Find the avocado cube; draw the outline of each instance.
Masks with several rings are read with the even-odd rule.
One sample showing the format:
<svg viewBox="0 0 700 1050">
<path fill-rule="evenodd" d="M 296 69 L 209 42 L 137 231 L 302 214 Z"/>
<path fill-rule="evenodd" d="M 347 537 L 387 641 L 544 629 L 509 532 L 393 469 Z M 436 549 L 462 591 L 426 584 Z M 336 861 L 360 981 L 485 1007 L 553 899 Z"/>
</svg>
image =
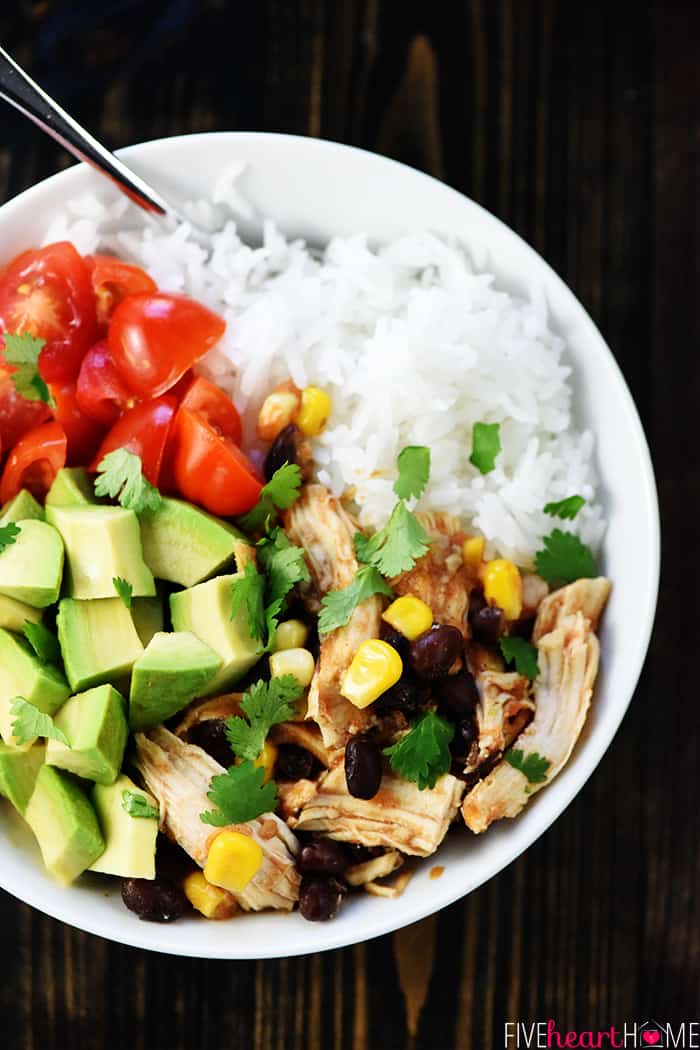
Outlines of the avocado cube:
<svg viewBox="0 0 700 1050">
<path fill-rule="evenodd" d="M 70 746 L 52 738 L 47 741 L 46 763 L 66 770 L 88 780 L 107 785 L 113 783 L 119 774 L 128 736 L 125 699 L 110 685 L 102 685 L 71 697 L 63 706 L 55 718 L 55 725 L 65 734 Z"/>
<path fill-rule="evenodd" d="M 0 594 L 0 628 L 4 628 L 18 633 L 22 632 L 25 622 L 37 623 L 41 621 L 43 616 L 43 610 L 35 608 L 17 600 Z"/>
<path fill-rule="evenodd" d="M 158 804 L 152 796 L 142 789 L 138 788 L 128 776 L 121 774 L 113 784 L 108 786 L 96 784 L 92 793 L 92 800 L 106 845 L 103 853 L 90 867 L 91 871 L 124 877 L 155 879 L 155 859 L 158 824 L 157 817 L 133 817 L 124 807 L 124 791 L 131 791 L 144 797 L 158 811 Z"/>
<path fill-rule="evenodd" d="M 87 797 L 75 780 L 48 765 L 43 765 L 38 772 L 34 789 L 24 815 L 37 840 L 47 870 L 65 885 L 70 884 L 101 855 L 104 849 L 104 840 L 94 811 Z"/>
<path fill-rule="evenodd" d="M 183 708 L 193 699 L 199 696 L 223 664 L 222 658 L 191 632 L 157 633 L 133 666 L 129 704 L 129 724 L 133 731 L 141 730 L 160 724 Z"/>
<path fill-rule="evenodd" d="M 136 630 L 144 647 L 148 645 L 155 634 L 164 630 L 165 620 L 163 601 L 160 595 L 153 597 L 136 598 L 132 600 L 131 613 Z"/>
<path fill-rule="evenodd" d="M 175 631 L 190 631 L 217 653 L 223 661 L 221 668 L 202 695 L 211 695 L 234 684 L 248 672 L 259 659 L 262 653 L 260 642 L 251 637 L 246 608 L 240 608 L 235 618 L 231 619 L 233 583 L 243 576 L 239 573 L 219 577 L 171 595 L 170 604 L 173 627 Z"/>
<path fill-rule="evenodd" d="M 46 506 L 84 506 L 95 505 L 97 501 L 94 495 L 94 489 L 90 479 L 84 468 L 63 468 L 58 471 L 46 496 Z"/>
<path fill-rule="evenodd" d="M 136 631 L 130 612 L 119 598 L 80 600 L 66 598 L 61 600 L 57 617 L 58 636 L 67 678 L 73 691 L 79 692 L 104 683 L 117 684 L 130 674 L 133 663 L 144 650 Z"/>
<path fill-rule="evenodd" d="M 20 530 L 13 543 L 7 546 L 0 554 L 0 593 L 34 607 L 44 608 L 57 601 L 61 586 L 64 557 L 63 543 L 58 532 L 45 522 L 33 519 L 23 519 L 16 523 Z"/>
<path fill-rule="evenodd" d="M 25 751 L 21 751 L 0 743 L 0 794 L 7 798 L 20 815 L 24 816 L 30 798 L 32 794 L 40 767 L 44 764 L 45 748 L 43 744 L 35 744 Z"/>
<path fill-rule="evenodd" d="M 44 520 L 44 511 L 42 507 L 27 489 L 21 489 L 17 495 L 0 509 L 0 527 L 10 522 L 16 523 L 21 520 L 31 519 Z"/>
<path fill-rule="evenodd" d="M 140 516 L 144 560 L 156 578 L 170 581 L 186 587 L 190 587 L 212 576 L 234 560 L 237 549 L 242 542 L 248 543 L 244 535 L 230 525 L 184 501 L 165 497 L 157 510 L 144 512 Z"/>
<path fill-rule="evenodd" d="M 128 581 L 132 587 L 132 594 L 150 596 L 156 594 L 153 576 L 143 560 L 138 520 L 133 511 L 118 507 L 100 506 L 74 506 L 70 507 L 50 506 L 46 509 L 47 519 L 58 531 L 62 537 L 66 548 L 66 593 L 71 597 L 81 599 L 111 598 L 115 595 L 114 578 L 119 577 Z"/>
<path fill-rule="evenodd" d="M 7 746 L 17 748 L 17 743 L 11 728 L 16 717 L 11 712 L 12 701 L 19 695 L 46 714 L 54 715 L 69 696 L 70 691 L 64 677 L 58 669 L 48 664 L 42 664 L 26 641 L 0 628 L 0 735 Z M 25 750 L 32 745 L 28 743 L 21 746 Z"/>
</svg>

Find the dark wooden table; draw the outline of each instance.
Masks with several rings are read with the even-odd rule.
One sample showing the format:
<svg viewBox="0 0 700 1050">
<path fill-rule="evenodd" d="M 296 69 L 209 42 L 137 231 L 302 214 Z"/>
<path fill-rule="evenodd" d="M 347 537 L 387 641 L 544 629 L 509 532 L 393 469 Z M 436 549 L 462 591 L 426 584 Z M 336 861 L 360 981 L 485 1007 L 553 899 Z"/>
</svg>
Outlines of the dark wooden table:
<svg viewBox="0 0 700 1050">
<path fill-rule="evenodd" d="M 560 1028 L 596 1029 L 636 1020 L 687 1021 L 700 1017 L 700 719 L 695 664 L 700 603 L 700 410 L 700 195 L 700 6 L 691 0 L 645 3 L 539 0 L 169 0 L 9 1 L 0 12 L 0 39 L 87 125 L 112 146 L 176 133 L 223 129 L 278 130 L 342 140 L 397 157 L 438 176 L 491 209 L 536 247 L 572 287 L 604 332 L 624 372 L 644 421 L 656 463 L 666 541 L 657 627 L 642 680 L 617 738 L 588 785 L 551 830 L 499 877 L 433 919 L 366 945 L 308 958 L 255 963 L 206 962 L 150 955 L 76 932 L 0 894 L 0 1041 L 10 1050 L 155 1050 L 432 1048 L 503 1047 L 504 1022 L 556 1019 Z M 3 109 L 0 115 L 0 201 L 67 164 L 66 157 L 28 124 Z"/>
</svg>

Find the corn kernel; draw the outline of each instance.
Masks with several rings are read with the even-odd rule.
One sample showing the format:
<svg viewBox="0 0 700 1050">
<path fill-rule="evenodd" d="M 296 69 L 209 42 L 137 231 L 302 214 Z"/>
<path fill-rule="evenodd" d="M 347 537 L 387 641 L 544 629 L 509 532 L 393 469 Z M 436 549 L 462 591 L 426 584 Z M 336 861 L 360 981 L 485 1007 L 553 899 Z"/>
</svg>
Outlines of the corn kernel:
<svg viewBox="0 0 700 1050">
<path fill-rule="evenodd" d="M 403 669 L 401 657 L 393 647 L 379 639 L 370 639 L 363 642 L 358 648 L 348 669 L 343 676 L 340 693 L 358 708 L 366 708 L 400 679 Z"/>
<path fill-rule="evenodd" d="M 272 778 L 276 761 L 278 756 L 278 748 L 271 741 L 266 741 L 261 752 L 254 761 L 253 766 L 264 768 L 264 783 L 266 783 Z"/>
<path fill-rule="evenodd" d="M 301 404 L 301 395 L 297 387 L 290 380 L 275 388 L 266 398 L 259 412 L 256 429 L 259 438 L 264 441 L 273 441 L 283 429 L 294 421 Z"/>
<path fill-rule="evenodd" d="M 476 577 L 479 573 L 482 563 L 484 554 L 485 542 L 484 537 L 471 537 L 463 541 L 462 550 L 462 555 L 463 563 L 469 574 Z"/>
<path fill-rule="evenodd" d="M 273 650 L 278 651 L 300 648 L 304 647 L 308 638 L 308 626 L 301 621 L 296 619 L 290 619 L 279 624 L 276 629 L 274 637 Z"/>
<path fill-rule="evenodd" d="M 228 829 L 219 833 L 211 843 L 204 871 L 204 875 L 208 882 L 234 893 L 242 891 L 259 870 L 263 862 L 263 852 L 259 844 L 251 837 L 240 832 Z"/>
<path fill-rule="evenodd" d="M 272 653 L 269 659 L 270 672 L 273 678 L 289 674 L 293 675 L 304 689 L 308 687 L 312 679 L 315 669 L 315 661 L 313 655 L 309 650 L 302 648 L 289 648 Z"/>
<path fill-rule="evenodd" d="M 414 640 L 430 628 L 433 622 L 433 614 L 431 608 L 419 598 L 409 594 L 401 596 L 389 605 L 382 615 L 382 619 L 409 640 Z"/>
<path fill-rule="evenodd" d="M 505 559 L 496 559 L 488 562 L 485 566 L 483 572 L 484 594 L 488 602 L 501 608 L 507 620 L 518 620 L 522 610 L 522 581 L 518 568 L 511 562 Z"/>
<path fill-rule="evenodd" d="M 228 919 L 237 913 L 240 909 L 235 899 L 228 891 L 210 883 L 200 870 L 189 874 L 183 882 L 183 889 L 186 896 L 194 908 L 207 918 L 215 920 Z"/>
<path fill-rule="evenodd" d="M 296 417 L 296 424 L 304 435 L 310 437 L 317 436 L 324 428 L 332 411 L 332 402 L 330 396 L 320 388 L 313 386 L 308 386 L 301 392 L 301 406 Z"/>
</svg>

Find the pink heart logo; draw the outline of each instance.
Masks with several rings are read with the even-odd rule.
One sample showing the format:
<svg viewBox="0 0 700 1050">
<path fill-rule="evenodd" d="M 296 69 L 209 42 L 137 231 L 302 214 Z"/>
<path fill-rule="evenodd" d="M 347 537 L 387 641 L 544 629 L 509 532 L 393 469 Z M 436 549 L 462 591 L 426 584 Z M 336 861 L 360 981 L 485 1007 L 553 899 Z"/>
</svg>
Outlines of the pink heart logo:
<svg viewBox="0 0 700 1050">
<path fill-rule="evenodd" d="M 650 1031 L 642 1033 L 642 1038 L 644 1043 L 650 1046 L 654 1045 L 659 1042 L 660 1038 L 660 1033 L 657 1031 Z"/>
</svg>

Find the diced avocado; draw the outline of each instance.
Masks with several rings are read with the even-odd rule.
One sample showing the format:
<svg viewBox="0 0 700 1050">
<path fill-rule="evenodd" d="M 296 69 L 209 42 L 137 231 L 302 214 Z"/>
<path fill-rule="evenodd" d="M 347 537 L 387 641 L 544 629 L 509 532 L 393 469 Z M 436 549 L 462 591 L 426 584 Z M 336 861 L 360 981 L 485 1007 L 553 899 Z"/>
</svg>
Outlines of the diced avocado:
<svg viewBox="0 0 700 1050">
<path fill-rule="evenodd" d="M 212 576 L 234 560 L 237 547 L 242 543 L 248 543 L 243 534 L 231 526 L 186 502 L 165 497 L 158 509 L 140 515 L 144 559 L 155 577 L 190 587 Z"/>
<path fill-rule="evenodd" d="M 14 498 L 4 505 L 0 511 L 0 527 L 10 522 L 16 522 L 27 519 L 44 520 L 44 510 L 28 490 L 22 489 Z"/>
<path fill-rule="evenodd" d="M 131 611 L 132 617 L 136 630 L 143 645 L 147 646 L 155 634 L 163 630 L 165 625 L 163 599 L 158 595 L 154 597 L 132 599 Z"/>
<path fill-rule="evenodd" d="M 7 596 L 0 594 L 0 628 L 4 628 L 21 634 L 25 622 L 39 623 L 43 615 L 43 610 L 32 607 Z"/>
<path fill-rule="evenodd" d="M 241 573 L 216 578 L 171 595 L 170 600 L 172 623 L 175 631 L 190 631 L 217 653 L 221 657 L 223 664 L 216 676 L 208 685 L 203 695 L 209 695 L 235 684 L 258 660 L 261 654 L 261 644 L 250 636 L 247 611 L 242 607 L 232 621 L 231 616 L 233 583 L 241 577 Z"/>
<path fill-rule="evenodd" d="M 133 817 L 124 807 L 123 792 L 130 791 L 145 798 L 148 804 L 158 809 L 157 801 L 144 790 L 137 787 L 128 776 L 121 774 L 113 784 L 108 786 L 96 785 L 92 794 L 92 799 L 106 844 L 104 852 L 90 867 L 91 871 L 125 877 L 155 879 L 155 858 L 158 823 L 157 817 Z"/>
<path fill-rule="evenodd" d="M 20 815 L 24 816 L 29 800 L 33 792 L 38 772 L 44 762 L 45 748 L 43 744 L 36 744 L 26 751 L 17 750 L 0 743 L 0 794 L 7 798 Z"/>
<path fill-rule="evenodd" d="M 57 601 L 61 586 L 64 557 L 63 543 L 59 534 L 49 523 L 32 519 L 22 519 L 16 523 L 20 530 L 13 543 L 7 546 L 0 554 L 0 593 L 35 607 L 44 608 Z"/>
<path fill-rule="evenodd" d="M 55 725 L 67 736 L 70 747 L 55 739 L 48 739 L 46 751 L 46 762 L 97 783 L 108 785 L 114 782 L 119 773 L 128 736 L 125 699 L 110 685 L 102 685 L 72 697 L 65 703 L 55 718 Z"/>
<path fill-rule="evenodd" d="M 84 792 L 72 778 L 50 766 L 44 764 L 38 772 L 34 789 L 24 815 L 38 842 L 46 869 L 62 883 L 70 884 L 103 853 L 105 843 L 93 808 Z"/>
<path fill-rule="evenodd" d="M 45 714 L 54 715 L 71 693 L 61 671 L 49 664 L 42 664 L 25 640 L 0 628 L 0 734 L 5 744 L 11 747 L 18 747 L 12 732 L 12 725 L 15 719 L 11 712 L 12 701 L 19 695 Z M 21 745 L 25 749 L 30 745 Z"/>
<path fill-rule="evenodd" d="M 94 495 L 94 489 L 88 474 L 84 468 L 63 468 L 58 471 L 46 496 L 46 506 L 82 506 L 95 505 L 97 501 Z"/>
<path fill-rule="evenodd" d="M 83 601 L 69 598 L 61 600 L 57 617 L 58 636 L 67 677 L 72 690 L 76 692 L 106 683 L 117 684 L 130 673 L 133 664 L 143 650 L 130 613 L 119 597 Z"/>
<path fill-rule="evenodd" d="M 133 511 L 118 507 L 98 506 L 63 507 L 49 506 L 46 511 L 47 519 L 61 534 L 66 547 L 66 593 L 71 597 L 82 599 L 110 598 L 115 595 L 114 578 L 119 577 L 131 583 L 133 596 L 151 596 L 156 593 L 153 576 L 143 560 L 138 520 Z"/>
<path fill-rule="evenodd" d="M 142 730 L 159 724 L 178 712 L 193 699 L 202 695 L 205 688 L 222 665 L 222 658 L 191 632 L 157 633 L 133 667 L 129 704 L 129 723 L 132 730 Z"/>
</svg>

